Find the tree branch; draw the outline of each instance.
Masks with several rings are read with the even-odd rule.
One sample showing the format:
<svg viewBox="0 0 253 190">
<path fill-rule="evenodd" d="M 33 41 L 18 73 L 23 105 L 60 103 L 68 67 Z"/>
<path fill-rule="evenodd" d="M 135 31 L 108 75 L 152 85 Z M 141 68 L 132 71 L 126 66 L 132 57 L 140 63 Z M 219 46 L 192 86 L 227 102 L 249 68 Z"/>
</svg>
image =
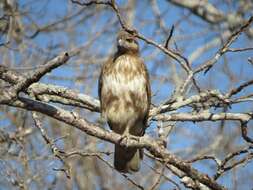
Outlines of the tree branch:
<svg viewBox="0 0 253 190">
<path fill-rule="evenodd" d="M 221 186 L 216 182 L 206 175 L 202 174 L 193 168 L 192 169 L 191 165 L 184 162 L 179 158 L 171 154 L 154 140 L 149 137 L 145 136 L 140 138 L 137 137 L 131 138 L 126 141 L 122 141 L 122 136 L 116 133 L 107 131 L 94 124 L 91 123 L 80 117 L 77 113 L 64 110 L 55 106 L 50 105 L 39 101 L 33 100 L 26 98 L 21 97 L 14 102 L 9 102 L 7 105 L 21 108 L 32 111 L 36 111 L 44 114 L 66 123 L 81 130 L 89 135 L 94 136 L 107 141 L 115 144 L 119 144 L 122 146 L 145 148 L 155 156 L 163 159 L 167 163 L 172 165 L 186 173 L 188 176 L 194 180 L 198 180 L 200 183 L 204 184 L 212 189 L 217 190 L 224 190 L 225 188 Z"/>
</svg>

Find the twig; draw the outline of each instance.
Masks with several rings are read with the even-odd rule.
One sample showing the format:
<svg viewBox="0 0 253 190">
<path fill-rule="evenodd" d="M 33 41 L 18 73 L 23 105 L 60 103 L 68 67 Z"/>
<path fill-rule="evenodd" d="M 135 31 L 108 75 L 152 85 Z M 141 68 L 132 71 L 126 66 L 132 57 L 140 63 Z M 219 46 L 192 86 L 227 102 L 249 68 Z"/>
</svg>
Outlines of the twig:
<svg viewBox="0 0 253 190">
<path fill-rule="evenodd" d="M 93 152 L 77 151 L 71 151 L 73 152 L 68 152 L 63 155 L 66 157 L 71 157 L 77 155 L 84 157 L 93 156 L 107 155 L 108 156 L 114 153 L 112 152 L 108 152 L 110 151 L 104 152 L 106 151 Z"/>
<path fill-rule="evenodd" d="M 248 60 L 249 64 L 253 65 L 253 57 L 249 57 Z"/>
<path fill-rule="evenodd" d="M 242 84 L 239 86 L 235 88 L 230 90 L 227 94 L 226 97 L 230 97 L 238 93 L 246 87 L 251 86 L 249 85 L 253 85 L 253 80 L 249 80 L 251 81 L 247 81 Z"/>
<path fill-rule="evenodd" d="M 227 52 L 236 52 L 249 51 L 253 50 L 253 47 L 250 47 L 246 48 L 229 48 L 228 47 Z"/>
<path fill-rule="evenodd" d="M 238 37 L 241 33 L 249 27 L 253 20 L 253 16 L 251 16 L 245 24 L 241 26 L 238 30 L 229 37 L 227 41 L 218 51 L 211 59 L 201 66 L 197 68 L 194 72 L 194 74 L 198 73 L 204 70 L 205 70 L 204 73 L 207 73 L 219 59 L 222 55 L 228 51 L 229 47 Z"/>
<path fill-rule="evenodd" d="M 39 117 L 36 112 L 32 112 L 32 116 L 35 123 L 35 125 L 39 130 L 43 138 L 47 144 L 50 148 L 54 156 L 60 160 L 63 163 L 64 167 L 65 168 L 53 168 L 53 170 L 58 171 L 63 171 L 65 174 L 67 178 L 71 178 L 70 173 L 70 166 L 66 163 L 61 155 L 61 154 L 65 154 L 65 152 L 60 150 L 54 143 L 47 135 L 45 130 L 43 129 L 42 124 L 39 118 Z"/>
<path fill-rule="evenodd" d="M 225 188 L 212 179 L 206 175 L 202 174 L 196 170 L 179 158 L 172 154 L 162 147 L 157 142 L 150 138 L 146 136 L 140 138 L 136 137 L 131 138 L 131 135 L 127 141 L 122 142 L 122 136 L 116 133 L 107 131 L 98 126 L 91 123 L 87 121 L 82 118 L 76 113 L 70 112 L 52 105 L 47 104 L 37 101 L 21 97 L 18 101 L 11 102 L 7 105 L 18 107 L 29 110 L 33 111 L 37 111 L 59 120 L 79 129 L 88 134 L 96 137 L 116 144 L 119 143 L 123 146 L 133 147 L 140 148 L 145 148 L 157 157 L 163 158 L 167 163 L 172 165 L 186 173 L 189 177 L 200 182 L 201 183 L 215 190 L 224 190 Z"/>
<path fill-rule="evenodd" d="M 144 190 L 144 187 L 138 184 L 126 175 L 127 174 L 121 173 L 119 171 L 119 175 L 120 174 L 132 184 L 139 189 Z M 108 162 L 99 155 L 96 155 L 96 157 L 102 161 L 108 166 L 112 169 L 115 170 L 115 168 Z"/>
<path fill-rule="evenodd" d="M 159 184 L 164 174 L 163 174 L 166 168 L 166 164 L 167 163 L 163 164 L 161 171 L 159 172 L 159 176 L 157 178 L 156 182 L 151 186 L 150 190 L 155 190 L 156 188 Z"/>
<path fill-rule="evenodd" d="M 17 92 L 17 93 L 24 89 L 28 88 L 31 84 L 36 82 L 40 80 L 40 78 L 44 76 L 46 73 L 50 72 L 54 69 L 60 66 L 66 62 L 68 61 L 69 57 L 68 53 L 66 51 L 55 58 L 45 64 L 45 67 L 41 67 L 34 71 L 31 75 L 32 76 L 27 77 L 21 81 L 14 87 Z"/>
<path fill-rule="evenodd" d="M 197 157 L 196 157 L 190 160 L 186 161 L 187 163 L 191 163 L 202 160 L 212 160 L 218 165 L 216 166 L 220 166 L 221 163 L 222 162 L 213 156 L 199 156 Z"/>
<path fill-rule="evenodd" d="M 81 94 L 73 90 L 68 89 L 64 87 L 53 85 L 48 85 L 41 83 L 34 83 L 26 90 L 30 93 L 33 93 L 35 97 L 48 102 L 50 101 L 57 102 L 61 103 L 85 108 L 91 111 L 94 111 L 99 112 L 100 108 L 100 105 L 98 100 L 90 96 L 83 94 Z M 12 84 L 16 84 L 20 81 L 25 80 L 25 76 L 20 73 L 17 72 L 12 70 L 7 67 L 3 66 L 0 65 L 0 78 L 7 82 Z"/>
<path fill-rule="evenodd" d="M 201 185 L 202 186 L 204 185 L 200 183 L 196 183 L 196 180 L 193 180 L 188 177 L 187 176 L 184 172 L 173 166 L 168 164 L 166 164 L 167 169 L 169 169 L 172 173 L 180 178 L 182 183 L 184 184 L 184 186 L 192 189 L 196 189 L 196 190 L 200 189 Z M 145 155 L 147 155 L 149 157 L 162 163 L 164 163 L 164 160 L 156 157 L 150 154 L 146 153 Z M 181 189 L 180 187 L 179 189 Z"/>
<path fill-rule="evenodd" d="M 188 73 L 190 70 L 188 60 L 178 52 L 176 52 L 172 50 L 166 48 L 162 45 L 158 44 L 152 40 L 148 39 L 141 34 L 135 29 L 134 29 L 129 26 L 127 26 L 121 15 L 118 7 L 115 1 L 116 0 L 102 1 L 95 1 L 97 0 L 86 2 L 82 2 L 75 0 L 71 0 L 73 4 L 74 3 L 83 6 L 88 6 L 94 4 L 102 4 L 110 6 L 114 11 L 117 17 L 122 28 L 128 32 L 133 34 L 140 39 L 144 41 L 148 44 L 150 44 L 156 47 L 166 54 L 167 55 L 171 57 L 179 63 L 184 70 Z"/>
<path fill-rule="evenodd" d="M 246 148 L 241 150 L 236 151 L 227 155 L 218 168 L 217 172 L 214 176 L 215 181 L 217 179 L 223 174 L 227 171 L 232 169 L 238 166 L 239 165 L 244 163 L 252 159 L 253 159 L 253 153 L 249 151 L 253 149 L 253 147 L 251 146 L 250 146 Z M 240 156 L 245 153 L 249 153 L 246 156 L 239 160 L 235 162 L 228 166 L 226 166 L 227 163 L 236 156 Z"/>
<path fill-rule="evenodd" d="M 253 144 L 253 139 L 248 136 L 247 125 L 248 122 L 246 121 L 242 121 L 241 124 L 241 133 L 244 140 L 249 143 Z"/>
<path fill-rule="evenodd" d="M 45 64 L 45 67 L 38 68 L 38 69 L 33 72 L 30 76 L 22 78 L 20 76 L 21 81 L 18 81 L 14 86 L 9 89 L 4 90 L 2 93 L 2 97 L 0 97 L 0 104 L 2 101 L 2 103 L 10 101 L 14 101 L 16 99 L 19 92 L 28 88 L 31 84 L 36 82 L 40 80 L 40 78 L 44 76 L 47 73 L 63 64 L 67 61 L 68 61 L 69 57 L 67 52 L 64 52 L 55 58 Z M 0 78 L 3 78 L 5 73 L 6 73 L 6 68 L 2 67 L 0 67 Z"/>
<path fill-rule="evenodd" d="M 169 35 L 165 43 L 165 46 L 164 46 L 167 50 L 168 48 L 168 46 L 174 31 L 174 25 L 171 26 L 173 27 L 171 27 Z"/>
<path fill-rule="evenodd" d="M 170 182 L 174 185 L 175 185 L 178 190 L 181 190 L 180 186 L 174 181 L 168 177 L 168 176 L 163 173 L 162 173 L 159 171 L 158 171 L 153 167 L 148 164 L 149 163 L 144 162 L 145 166 L 146 165 L 153 171 L 157 174 L 162 174 L 162 178 L 163 176 L 166 180 Z M 147 155 L 146 153 L 145 155 Z"/>
<path fill-rule="evenodd" d="M 227 163 L 227 162 L 236 156 L 238 156 L 242 154 L 247 153 L 251 150 L 253 150 L 253 146 L 250 146 L 241 150 L 236 151 L 227 155 L 220 165 L 222 166 L 220 167 L 224 167 Z"/>
</svg>

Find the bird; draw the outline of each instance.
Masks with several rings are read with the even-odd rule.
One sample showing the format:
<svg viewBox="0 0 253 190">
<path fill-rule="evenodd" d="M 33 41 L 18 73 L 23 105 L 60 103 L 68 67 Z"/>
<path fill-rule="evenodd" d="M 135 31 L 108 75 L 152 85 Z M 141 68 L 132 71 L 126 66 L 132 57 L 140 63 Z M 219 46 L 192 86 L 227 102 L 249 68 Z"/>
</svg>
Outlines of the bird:
<svg viewBox="0 0 253 190">
<path fill-rule="evenodd" d="M 98 92 L 100 101 L 101 113 L 101 117 L 106 120 L 111 130 L 125 137 L 129 137 L 130 135 L 139 136 L 143 136 L 148 125 L 148 119 L 151 100 L 151 90 L 148 70 L 144 63 L 144 61 L 140 56 L 139 44 L 134 34 L 122 29 L 118 32 L 117 39 L 117 50 L 103 65 L 99 77 Z M 125 173 L 130 173 L 139 171 L 140 167 L 140 163 L 143 158 L 143 150 L 135 147 L 122 146 L 120 144 L 115 144 L 114 159 L 114 168 L 120 172 Z"/>
</svg>

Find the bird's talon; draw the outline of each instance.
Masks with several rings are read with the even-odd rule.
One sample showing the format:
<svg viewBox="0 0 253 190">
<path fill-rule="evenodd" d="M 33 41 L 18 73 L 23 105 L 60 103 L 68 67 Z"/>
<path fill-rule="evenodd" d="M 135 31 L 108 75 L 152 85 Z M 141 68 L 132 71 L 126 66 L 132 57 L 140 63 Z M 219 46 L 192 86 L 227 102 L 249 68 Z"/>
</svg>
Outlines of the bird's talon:
<svg viewBox="0 0 253 190">
<path fill-rule="evenodd" d="M 128 147 L 126 146 L 128 146 L 128 142 L 129 136 L 127 135 L 122 135 L 122 136 L 119 141 L 120 145 Z"/>
</svg>

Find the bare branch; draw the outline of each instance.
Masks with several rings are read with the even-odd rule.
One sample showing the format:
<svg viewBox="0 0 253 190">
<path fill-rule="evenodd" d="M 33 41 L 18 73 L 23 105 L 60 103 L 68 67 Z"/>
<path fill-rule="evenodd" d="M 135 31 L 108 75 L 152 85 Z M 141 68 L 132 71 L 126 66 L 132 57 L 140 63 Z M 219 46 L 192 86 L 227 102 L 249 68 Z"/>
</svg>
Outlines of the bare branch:
<svg viewBox="0 0 253 190">
<path fill-rule="evenodd" d="M 0 102 L 10 101 L 11 100 L 15 99 L 20 91 L 24 90 L 30 86 L 31 84 L 36 82 L 40 80 L 41 77 L 55 68 L 56 68 L 65 63 L 69 58 L 68 53 L 63 53 L 45 64 L 45 67 L 44 67 L 39 68 L 33 72 L 30 76 L 24 78 L 20 81 L 17 82 L 16 85 L 7 91 L 6 90 L 2 92 L 4 97 L 2 100 L 0 97 Z M 0 78 L 4 78 L 5 77 L 4 74 L 5 74 L 7 70 L 2 65 L 0 72 Z M 8 72 L 7 71 L 7 75 L 10 74 L 10 76 L 14 73 Z"/>
<path fill-rule="evenodd" d="M 198 113 L 194 114 L 188 113 L 183 113 L 164 115 L 158 115 L 154 117 L 155 120 L 168 121 L 190 121 L 194 122 L 209 121 L 229 120 L 245 121 L 247 121 L 246 122 L 253 118 L 253 113 L 218 113 L 216 114 L 212 113 L 208 113 L 202 112 L 204 113 Z"/>
<path fill-rule="evenodd" d="M 240 34 L 248 28 L 253 21 L 253 16 L 251 16 L 245 24 L 241 26 L 238 30 L 231 35 L 223 46 L 223 47 L 219 49 L 217 53 L 208 61 L 204 64 L 202 65 L 194 71 L 194 74 L 198 73 L 204 70 L 206 71 L 204 73 L 208 72 L 219 59 L 224 53 L 226 53 L 229 48 L 230 45 L 237 39 Z"/>
<path fill-rule="evenodd" d="M 230 90 L 226 96 L 229 97 L 230 97 L 238 93 L 244 89 L 245 88 L 253 84 L 253 80 L 249 80 L 251 81 L 247 81 L 242 84 L 239 86 Z"/>
<path fill-rule="evenodd" d="M 165 149 L 162 147 L 155 141 L 147 136 L 139 138 L 134 137 L 133 139 L 130 139 L 125 142 L 120 139 L 122 139 L 121 135 L 117 134 L 113 132 L 106 131 L 98 126 L 95 125 L 83 119 L 76 113 L 67 111 L 57 107 L 37 101 L 21 97 L 19 101 L 11 102 L 9 105 L 33 111 L 37 111 L 64 122 L 79 129 L 84 132 L 92 136 L 95 136 L 104 140 L 108 141 L 112 143 L 120 143 L 120 145 L 125 146 L 132 147 L 145 148 L 149 151 L 154 155 L 163 159 L 167 163 L 172 165 L 185 172 L 191 178 L 197 180 L 202 183 L 213 189 L 217 190 L 221 190 L 226 189 L 221 186 L 214 181 L 206 175 L 200 173 L 196 170 L 192 168 L 189 164 L 184 163 L 181 159 L 171 154 Z"/>
</svg>

